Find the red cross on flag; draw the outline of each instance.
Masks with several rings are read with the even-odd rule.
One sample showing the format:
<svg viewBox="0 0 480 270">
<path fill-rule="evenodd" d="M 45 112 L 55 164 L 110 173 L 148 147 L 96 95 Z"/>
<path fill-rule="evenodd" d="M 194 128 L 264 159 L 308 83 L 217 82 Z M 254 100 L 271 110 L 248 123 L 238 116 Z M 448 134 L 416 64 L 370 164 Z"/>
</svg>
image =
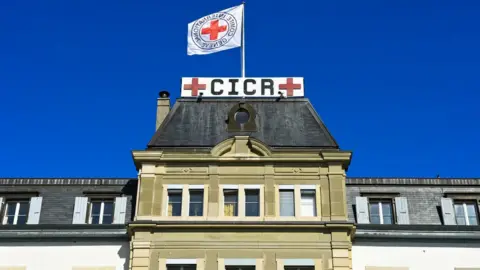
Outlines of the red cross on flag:
<svg viewBox="0 0 480 270">
<path fill-rule="evenodd" d="M 209 54 L 242 46 L 243 16 L 244 4 L 233 7 L 203 17 L 188 24 L 188 42 L 187 51 L 188 55 L 198 55 Z"/>
</svg>

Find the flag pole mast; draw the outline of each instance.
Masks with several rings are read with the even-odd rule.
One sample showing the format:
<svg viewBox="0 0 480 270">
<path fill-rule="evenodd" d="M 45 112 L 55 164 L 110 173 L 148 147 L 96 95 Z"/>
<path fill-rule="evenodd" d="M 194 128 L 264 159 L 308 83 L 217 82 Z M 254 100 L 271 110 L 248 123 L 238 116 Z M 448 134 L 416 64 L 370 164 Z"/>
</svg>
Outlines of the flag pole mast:
<svg viewBox="0 0 480 270">
<path fill-rule="evenodd" d="M 243 7 L 242 12 L 242 30 L 241 56 L 241 72 L 242 78 L 245 78 L 245 25 L 245 19 L 244 15 L 245 11 L 245 1 L 242 2 Z"/>
</svg>

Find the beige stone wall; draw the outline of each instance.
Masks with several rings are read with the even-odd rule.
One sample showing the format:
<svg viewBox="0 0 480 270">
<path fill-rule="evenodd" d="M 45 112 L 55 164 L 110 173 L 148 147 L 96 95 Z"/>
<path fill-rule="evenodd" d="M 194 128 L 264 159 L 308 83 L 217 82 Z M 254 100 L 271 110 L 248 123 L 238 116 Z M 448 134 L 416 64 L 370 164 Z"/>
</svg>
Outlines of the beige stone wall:
<svg viewBox="0 0 480 270">
<path fill-rule="evenodd" d="M 347 221 L 345 185 L 345 173 L 340 166 L 319 164 L 290 166 L 270 164 L 261 164 L 257 166 L 239 165 L 211 165 L 200 166 L 192 164 L 182 165 L 157 165 L 152 168 L 154 172 L 142 173 L 140 177 L 139 206 L 136 220 L 165 220 L 166 216 L 167 193 L 168 185 L 182 185 L 184 197 L 183 205 L 188 204 L 188 185 L 204 185 L 205 206 L 203 218 L 198 217 L 188 218 L 187 212 L 182 219 L 233 219 L 229 217 L 223 217 L 223 185 L 238 185 L 239 194 L 243 193 L 245 185 L 260 185 L 261 211 L 260 220 L 271 220 L 292 219 L 279 216 L 279 186 L 284 185 L 293 185 L 295 189 L 295 206 L 300 207 L 300 190 L 303 185 L 315 186 L 317 217 L 301 217 L 297 208 L 295 220 Z M 243 201 L 239 201 L 239 207 L 243 207 Z"/>
<path fill-rule="evenodd" d="M 331 233 L 326 229 L 321 232 L 311 229 L 284 231 L 279 232 L 280 228 L 276 231 L 248 229 L 226 229 L 210 230 L 186 229 L 182 230 L 170 229 L 156 232 L 155 230 L 149 231 L 137 232 L 132 242 L 133 257 L 132 262 L 133 270 L 160 269 L 164 270 L 167 259 L 197 259 L 197 269 L 201 270 L 198 266 L 205 267 L 205 269 L 214 269 L 223 270 L 222 265 L 223 260 L 232 258 L 239 259 L 256 259 L 257 270 L 277 270 L 277 266 L 283 269 L 283 261 L 290 259 L 311 259 L 316 270 L 325 269 L 346 270 L 351 268 L 351 246 L 348 234 L 340 231 Z"/>
<path fill-rule="evenodd" d="M 224 270 L 225 259 L 234 258 L 255 259 L 256 270 L 280 270 L 292 259 L 308 259 L 317 270 L 344 270 L 351 269 L 351 233 L 353 226 L 340 223 L 347 221 L 345 181 L 345 170 L 350 160 L 350 153 L 334 151 L 323 153 L 308 151 L 273 153 L 266 146 L 255 140 L 247 137 L 237 137 L 221 143 L 209 153 L 171 153 L 160 151 L 144 151 L 134 152 L 134 158 L 137 168 L 141 169 L 139 185 L 138 209 L 134 225 L 129 225 L 132 236 L 132 252 L 131 269 L 136 270 L 158 269 L 165 270 L 168 259 L 188 259 L 195 260 L 198 270 Z M 202 186 L 204 191 L 204 200 L 203 217 L 188 217 L 189 192 L 190 185 Z M 294 191 L 295 217 L 280 217 L 279 190 L 283 185 L 289 185 Z M 245 217 L 245 187 L 254 186 L 260 191 L 260 217 Z M 257 225 L 236 226 L 224 225 L 220 226 L 210 225 L 200 226 L 193 223 L 189 225 L 162 227 L 160 221 L 187 221 L 258 221 Z M 315 190 L 316 212 L 313 217 L 300 216 L 301 190 L 307 187 Z M 238 188 L 238 215 L 233 217 L 224 215 L 223 188 Z M 182 216 L 168 216 L 168 190 L 173 184 L 176 189 L 182 189 Z M 310 227 L 290 226 L 286 225 L 266 226 L 262 221 L 318 221 L 317 225 Z M 158 225 L 151 221 L 159 221 Z"/>
</svg>

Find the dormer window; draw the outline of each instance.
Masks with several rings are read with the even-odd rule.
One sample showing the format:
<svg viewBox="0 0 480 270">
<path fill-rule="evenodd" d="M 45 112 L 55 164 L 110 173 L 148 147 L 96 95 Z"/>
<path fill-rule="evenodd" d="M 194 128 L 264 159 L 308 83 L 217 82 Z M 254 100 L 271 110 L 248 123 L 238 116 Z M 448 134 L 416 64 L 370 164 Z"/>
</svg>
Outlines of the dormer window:
<svg viewBox="0 0 480 270">
<path fill-rule="evenodd" d="M 457 194 L 453 193 L 451 194 L 447 194 L 445 198 L 441 198 L 441 205 L 443 221 L 444 225 L 454 225 L 471 226 L 475 226 L 479 225 L 479 211 L 478 211 L 480 203 L 480 195 L 475 193 L 473 194 Z"/>
<path fill-rule="evenodd" d="M 372 224 L 394 224 L 393 205 L 392 200 L 390 199 L 369 199 L 370 222 Z"/>
<path fill-rule="evenodd" d="M 11 201 L 6 201 L 4 211 L 3 224 L 16 225 L 26 224 L 27 222 L 29 207 L 29 200 L 9 200 Z"/>
<path fill-rule="evenodd" d="M 39 224 L 42 205 L 42 197 L 38 197 L 37 194 L 32 194 L 24 193 L 22 194 L 6 194 L 0 197 L 0 224 L 7 225 Z"/>
<path fill-rule="evenodd" d="M 109 200 L 102 200 L 94 199 L 90 201 L 90 209 L 89 224 L 112 224 L 113 220 L 113 215 L 114 203 L 113 199 Z"/>
<path fill-rule="evenodd" d="M 455 216 L 457 224 L 458 225 L 478 225 L 477 210 L 476 211 L 477 205 L 478 204 L 474 201 L 455 201 L 454 204 Z"/>
</svg>

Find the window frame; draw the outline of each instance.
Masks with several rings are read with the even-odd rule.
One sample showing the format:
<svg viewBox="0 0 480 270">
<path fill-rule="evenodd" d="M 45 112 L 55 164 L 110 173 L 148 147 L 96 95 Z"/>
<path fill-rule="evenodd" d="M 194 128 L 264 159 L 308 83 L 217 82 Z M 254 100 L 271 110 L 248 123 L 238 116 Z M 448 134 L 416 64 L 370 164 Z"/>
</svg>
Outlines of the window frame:
<svg viewBox="0 0 480 270">
<path fill-rule="evenodd" d="M 185 195 L 184 194 L 184 189 L 182 188 L 169 188 L 170 189 L 167 189 L 166 212 L 166 216 L 169 217 L 181 217 L 183 213 L 183 200 Z M 170 199 L 171 195 L 169 194 L 178 194 L 180 195 L 180 199 L 178 203 L 177 201 L 176 204 L 180 204 L 180 214 L 178 215 L 173 215 L 173 205 L 172 208 L 172 215 L 169 214 Z"/>
<path fill-rule="evenodd" d="M 457 225 L 462 226 L 476 226 L 480 225 L 479 220 L 479 204 L 478 200 L 472 199 L 467 199 L 453 198 L 453 209 L 455 217 L 455 221 Z M 456 208 L 454 207 L 457 205 L 462 205 L 463 210 L 464 214 L 463 218 L 465 219 L 465 224 L 460 225 L 458 224 Z M 472 205 L 473 203 L 474 208 L 475 218 L 477 222 L 477 224 L 475 224 L 471 225 L 470 222 L 467 209 L 467 205 Z"/>
<path fill-rule="evenodd" d="M 279 214 L 278 212 L 279 217 L 284 218 L 288 218 L 297 217 L 295 193 L 296 193 L 295 188 L 295 187 L 290 188 L 280 186 L 278 190 L 278 196 Z M 282 215 L 281 206 L 281 199 L 280 199 L 282 191 L 285 191 L 292 192 L 293 196 L 292 195 L 293 214 L 294 215 Z"/>
<path fill-rule="evenodd" d="M 165 269 L 167 270 L 172 270 L 172 268 L 174 268 L 174 270 L 183 270 L 187 269 L 187 270 L 192 267 L 192 268 L 197 269 L 197 264 L 165 264 Z M 169 269 L 169 266 L 171 267 L 173 267 Z"/>
<path fill-rule="evenodd" d="M 299 212 L 300 217 L 308 217 L 312 218 L 313 217 L 317 217 L 317 190 L 314 188 L 301 188 L 300 191 L 300 214 Z M 311 215 L 304 215 L 304 213 L 302 211 L 302 196 L 303 194 L 307 194 L 313 196 L 312 212 Z"/>
<path fill-rule="evenodd" d="M 202 217 L 205 215 L 204 210 L 205 204 L 204 206 L 205 198 L 205 189 L 193 188 L 189 188 L 188 193 L 189 191 L 188 212 L 188 216 L 191 217 Z M 200 210 L 201 208 L 201 215 L 191 215 L 192 207 L 192 203 L 195 204 L 199 204 L 201 205 Z M 198 202 L 192 202 L 192 192 L 196 192 L 201 193 L 201 200 Z M 183 196 L 182 199 L 183 201 Z"/>
<path fill-rule="evenodd" d="M 385 196 L 386 197 L 368 197 L 368 202 L 369 220 L 370 224 L 383 225 L 392 225 L 397 224 L 396 211 L 395 199 L 394 198 Z M 384 219 L 382 203 L 384 203 L 387 202 L 391 205 L 392 223 L 390 224 L 386 224 L 384 223 Z M 380 223 L 372 223 L 371 205 L 376 203 L 377 204 L 378 204 Z"/>
<path fill-rule="evenodd" d="M 88 224 L 97 225 L 108 225 L 113 224 L 114 220 L 115 210 L 115 200 L 116 199 L 107 197 L 108 198 L 103 198 L 89 197 L 88 200 L 88 213 L 87 211 Z M 112 204 L 112 211 L 111 215 L 112 219 L 112 223 L 108 223 L 108 224 L 103 223 L 105 206 L 105 202 L 111 202 Z M 93 214 L 93 203 L 97 203 L 100 202 L 99 222 L 97 223 L 92 223 L 93 217 L 92 212 Z"/>
<path fill-rule="evenodd" d="M 259 220 L 264 214 L 264 189 L 263 185 L 259 184 L 222 184 L 222 182 L 219 186 L 219 192 L 218 194 L 219 198 L 218 217 L 224 218 L 235 219 Z M 236 215 L 225 215 L 226 208 L 225 208 L 227 201 L 225 196 L 228 192 L 232 192 L 237 194 L 236 201 Z M 247 215 L 247 205 L 251 204 L 257 204 L 257 211 L 256 215 Z M 254 192 L 257 198 L 257 202 L 254 203 L 253 201 L 247 203 L 247 195 L 250 191 Z"/>
<path fill-rule="evenodd" d="M 260 217 L 261 215 L 261 189 L 259 188 L 255 188 L 246 187 L 244 188 L 245 202 L 244 200 L 245 207 L 244 205 L 245 213 L 245 217 Z M 247 193 L 250 192 L 256 192 L 257 199 L 256 203 L 257 209 L 256 207 L 257 213 L 257 215 L 247 215 L 247 205 L 250 204 L 254 204 L 254 202 L 247 202 Z"/>
<path fill-rule="evenodd" d="M 2 219 L 2 225 L 23 225 L 27 224 L 29 215 L 30 206 L 30 202 L 31 198 L 27 199 L 23 198 L 4 198 L 4 202 L 3 202 L 1 215 Z M 27 206 L 25 218 L 25 223 L 23 224 L 17 224 L 20 210 L 20 203 L 22 202 L 26 202 Z M 14 219 L 12 224 L 8 224 L 8 215 L 7 217 L 8 211 L 8 207 L 10 203 L 15 202 L 15 211 L 14 216 L 13 214 Z"/>
<path fill-rule="evenodd" d="M 222 189 L 223 203 L 223 216 L 228 217 L 239 217 L 239 205 L 240 193 L 238 188 L 224 188 Z M 226 198 L 226 192 L 231 192 L 232 194 L 235 193 L 236 195 L 236 200 L 235 204 L 234 213 L 232 216 L 229 216 L 225 215 L 225 208 L 227 201 L 225 200 Z"/>
</svg>

